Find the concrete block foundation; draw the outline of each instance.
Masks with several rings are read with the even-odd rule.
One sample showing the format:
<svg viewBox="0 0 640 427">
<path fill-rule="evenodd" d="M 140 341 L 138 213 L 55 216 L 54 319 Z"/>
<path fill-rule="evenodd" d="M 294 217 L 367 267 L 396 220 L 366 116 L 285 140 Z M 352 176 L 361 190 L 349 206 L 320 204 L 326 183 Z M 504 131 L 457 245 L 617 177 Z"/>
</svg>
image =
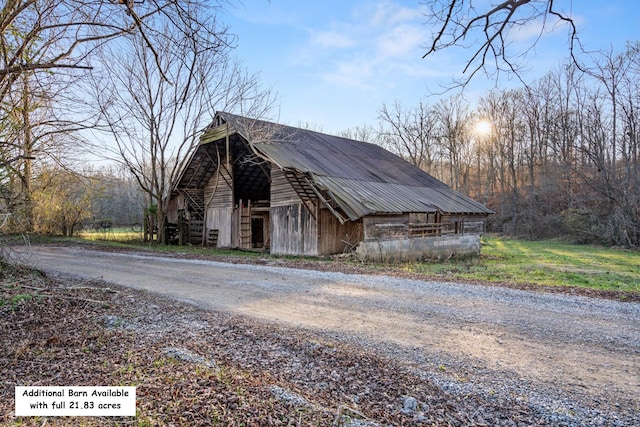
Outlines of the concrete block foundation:
<svg viewBox="0 0 640 427">
<path fill-rule="evenodd" d="M 470 234 L 468 235 L 451 235 L 434 237 L 414 238 L 398 240 L 388 240 L 361 242 L 356 249 L 356 254 L 360 260 L 371 262 L 401 262 L 423 260 L 423 259 L 446 258 L 454 256 L 480 256 L 480 235 Z"/>
</svg>

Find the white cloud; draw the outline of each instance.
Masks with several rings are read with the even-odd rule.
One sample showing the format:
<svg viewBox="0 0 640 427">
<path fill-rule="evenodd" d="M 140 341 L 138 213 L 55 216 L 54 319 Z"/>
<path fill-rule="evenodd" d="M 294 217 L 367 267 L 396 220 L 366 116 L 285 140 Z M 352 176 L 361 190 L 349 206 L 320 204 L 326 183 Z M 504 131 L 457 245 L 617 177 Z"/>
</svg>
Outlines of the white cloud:
<svg viewBox="0 0 640 427">
<path fill-rule="evenodd" d="M 355 89 L 362 91 L 370 91 L 376 89 L 372 82 L 372 77 L 375 73 L 370 61 L 360 60 L 336 62 L 332 67 L 320 76 L 327 82 L 341 87 Z"/>
<path fill-rule="evenodd" d="M 344 33 L 337 31 L 330 30 L 326 31 L 320 31 L 310 30 L 310 43 L 315 46 L 325 49 L 330 49 L 334 48 L 339 49 L 343 49 L 352 47 L 356 44 L 353 39 Z"/>
<path fill-rule="evenodd" d="M 415 9 L 402 6 L 396 3 L 389 1 L 381 1 L 375 4 L 374 12 L 371 21 L 372 25 L 378 25 L 383 26 L 401 23 L 414 21 L 423 17 L 422 11 L 418 8 Z"/>
<path fill-rule="evenodd" d="M 412 51 L 416 51 L 424 41 L 426 36 L 425 32 L 417 24 L 404 24 L 391 28 L 376 39 L 376 44 L 377 56 L 381 59 L 385 59 L 390 57 L 401 58 L 410 55 Z"/>
<path fill-rule="evenodd" d="M 547 17 L 546 19 L 540 18 L 527 22 L 522 25 L 514 27 L 510 30 L 507 38 L 514 42 L 533 42 L 542 37 L 552 34 L 563 35 L 568 34 L 571 29 L 570 24 L 566 21 L 551 17 Z M 574 23 L 578 28 L 583 24 L 584 18 L 580 16 L 573 16 Z"/>
<path fill-rule="evenodd" d="M 539 38 L 544 31 L 544 26 L 545 24 L 543 20 L 539 19 L 538 20 L 534 20 L 513 28 L 510 30 L 507 38 L 514 42 L 518 42 L 529 41 L 533 39 Z"/>
<path fill-rule="evenodd" d="M 354 8 L 348 19 L 340 21 L 333 21 L 322 28 L 311 29 L 306 45 L 298 50 L 297 60 L 303 58 L 303 52 L 311 52 L 316 57 L 304 55 L 306 66 L 315 69 L 314 74 L 318 75 L 331 85 L 363 91 L 370 91 L 385 85 L 393 85 L 395 81 L 422 74 L 419 66 L 426 67 L 421 58 L 421 45 L 427 38 L 427 30 L 423 23 L 423 12 L 419 7 L 412 8 L 387 0 L 383 0 L 374 3 L 364 2 Z M 297 65 L 303 64 L 298 60 Z"/>
</svg>

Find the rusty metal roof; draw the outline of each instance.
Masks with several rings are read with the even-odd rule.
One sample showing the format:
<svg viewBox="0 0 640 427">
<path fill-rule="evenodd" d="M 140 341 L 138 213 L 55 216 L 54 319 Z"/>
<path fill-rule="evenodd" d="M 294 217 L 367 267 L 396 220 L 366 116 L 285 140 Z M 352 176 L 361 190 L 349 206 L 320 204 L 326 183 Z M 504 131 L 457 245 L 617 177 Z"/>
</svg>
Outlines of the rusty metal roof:
<svg viewBox="0 0 640 427">
<path fill-rule="evenodd" d="M 424 171 L 377 145 L 322 133 L 263 121 L 254 120 L 223 112 L 218 112 L 211 129 L 220 128 L 221 123 L 227 124 L 249 142 L 258 154 L 284 171 L 294 171 L 308 176 L 317 188 L 327 192 L 344 212 L 353 220 L 372 214 L 392 214 L 408 212 L 435 212 L 463 214 L 491 214 L 491 210 L 478 202 L 454 190 Z"/>
</svg>

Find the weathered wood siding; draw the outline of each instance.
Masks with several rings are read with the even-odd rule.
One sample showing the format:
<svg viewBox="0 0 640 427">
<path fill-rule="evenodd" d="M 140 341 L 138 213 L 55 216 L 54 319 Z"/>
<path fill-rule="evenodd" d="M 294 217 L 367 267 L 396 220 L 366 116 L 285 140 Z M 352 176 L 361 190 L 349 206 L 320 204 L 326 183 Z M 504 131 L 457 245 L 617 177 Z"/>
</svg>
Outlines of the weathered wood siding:
<svg viewBox="0 0 640 427">
<path fill-rule="evenodd" d="M 384 216 L 376 216 L 374 215 L 363 218 L 364 241 L 379 241 L 404 239 L 408 238 L 408 232 L 409 214 L 402 214 L 404 215 Z"/>
<path fill-rule="evenodd" d="M 318 255 L 327 255 L 348 252 L 363 238 L 363 230 L 361 221 L 352 222 L 348 220 L 345 224 L 341 224 L 333 214 L 327 208 L 321 208 L 319 214 L 319 225 L 318 238 L 319 246 Z"/>
<path fill-rule="evenodd" d="M 425 224 L 426 223 L 435 223 L 440 222 L 441 218 L 440 214 L 436 212 L 414 212 L 409 214 L 409 222 L 414 224 L 419 223 Z"/>
<path fill-rule="evenodd" d="M 486 217 L 477 215 L 443 215 L 442 220 L 443 222 L 450 223 L 452 229 L 457 234 L 483 234 L 485 231 L 485 225 Z"/>
<path fill-rule="evenodd" d="M 207 211 L 207 216 L 206 225 L 207 233 L 211 230 L 218 230 L 218 234 L 217 247 L 232 247 L 232 222 L 233 208 L 214 208 L 210 207 Z"/>
<path fill-rule="evenodd" d="M 213 206 L 217 208 L 226 207 L 224 208 L 233 207 L 233 197 L 232 178 L 230 172 L 226 170 L 224 166 L 219 169 L 219 173 L 214 174 L 206 185 L 204 190 L 205 198 L 205 203 L 207 207 Z"/>
<path fill-rule="evenodd" d="M 296 203 L 301 203 L 300 199 L 295 191 L 286 178 L 281 170 L 274 166 L 271 169 L 271 197 L 270 206 L 273 207 L 290 205 Z"/>
<path fill-rule="evenodd" d="M 168 202 L 167 211 L 167 218 L 168 222 L 174 224 L 178 222 L 178 210 L 184 209 L 185 205 L 184 196 L 181 194 L 177 194 L 169 198 Z"/>
<path fill-rule="evenodd" d="M 218 236 L 217 247 L 228 247 L 232 246 L 232 237 L 233 195 L 232 180 L 231 173 L 224 166 L 224 159 L 222 159 L 223 164 L 219 169 L 218 173 L 214 174 L 207 184 L 204 189 L 206 210 L 206 236 L 212 230 L 218 230 Z"/>
<path fill-rule="evenodd" d="M 241 211 L 237 205 L 233 207 L 231 222 L 231 247 L 240 247 L 240 217 Z"/>
<path fill-rule="evenodd" d="M 271 190 L 270 211 L 269 215 L 270 221 L 269 237 L 270 243 L 270 252 L 274 254 L 301 255 L 318 255 L 317 223 L 279 168 L 271 167 Z"/>
<path fill-rule="evenodd" d="M 318 255 L 317 225 L 315 220 L 306 207 L 300 202 L 284 206 L 270 207 L 271 226 L 270 231 L 270 253 L 275 254 L 300 255 L 309 255 L 314 256 Z"/>
<path fill-rule="evenodd" d="M 320 205 L 318 200 L 314 201 L 316 205 L 321 207 L 315 209 L 315 218 L 310 213 L 280 169 L 273 167 L 271 171 L 271 228 L 270 233 L 271 245 L 271 253 L 278 254 L 319 255 L 327 255 L 346 252 L 363 239 L 363 229 L 361 221 L 340 223 L 330 211 Z"/>
<path fill-rule="evenodd" d="M 486 232 L 486 225 L 485 221 L 465 221 L 463 225 L 462 234 L 476 234 L 481 235 Z"/>
</svg>

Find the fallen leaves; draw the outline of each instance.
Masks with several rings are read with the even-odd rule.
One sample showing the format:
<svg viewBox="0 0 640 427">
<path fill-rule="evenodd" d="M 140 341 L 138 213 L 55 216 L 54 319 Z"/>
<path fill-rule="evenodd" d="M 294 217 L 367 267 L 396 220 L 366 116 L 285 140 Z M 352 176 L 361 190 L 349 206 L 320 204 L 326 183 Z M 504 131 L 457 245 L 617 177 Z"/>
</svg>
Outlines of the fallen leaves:
<svg viewBox="0 0 640 427">
<path fill-rule="evenodd" d="M 99 425 L 174 426 L 365 426 L 388 425 L 460 425 L 484 422 L 491 424 L 510 422 L 534 424 L 538 421 L 526 406 L 515 403 L 508 408 L 502 407 L 488 397 L 468 396 L 464 399 L 451 395 L 403 366 L 372 351 L 328 339 L 311 332 L 258 323 L 253 320 L 207 311 L 139 291 L 107 285 L 98 281 L 78 283 L 36 277 L 32 280 L 22 277 L 6 278 L 0 286 L 0 379 L 0 424 L 19 423 L 26 426 Z M 15 385 L 122 385 L 137 387 L 137 418 L 13 418 L 13 391 Z"/>
</svg>

